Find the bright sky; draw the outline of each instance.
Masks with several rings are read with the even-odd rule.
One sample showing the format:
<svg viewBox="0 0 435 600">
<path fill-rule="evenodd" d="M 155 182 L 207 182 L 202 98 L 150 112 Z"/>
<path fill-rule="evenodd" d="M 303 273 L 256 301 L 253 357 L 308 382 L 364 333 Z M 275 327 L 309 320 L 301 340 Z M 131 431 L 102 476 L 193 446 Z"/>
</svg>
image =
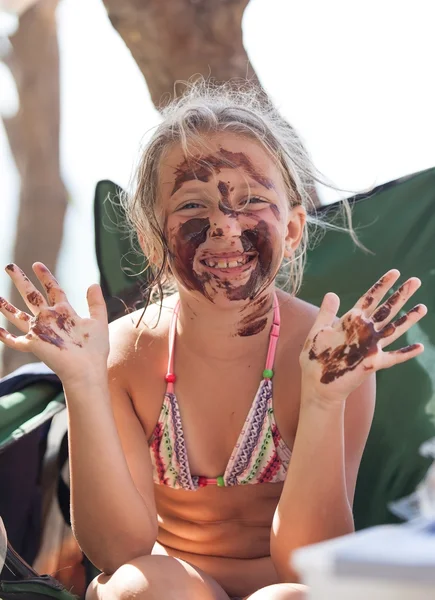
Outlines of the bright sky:
<svg viewBox="0 0 435 600">
<path fill-rule="evenodd" d="M 250 0 L 243 24 L 245 46 L 263 84 L 282 112 L 302 135 L 319 169 L 336 185 L 351 190 L 357 190 L 435 165 L 435 80 L 433 76 L 435 3 L 431 0 L 367 0 L 362 3 L 342 0 Z M 85 287 L 98 279 L 93 244 L 92 204 L 95 184 L 99 179 L 109 178 L 123 185 L 127 184 L 145 132 L 157 122 L 158 116 L 151 103 L 143 78 L 126 48 L 110 24 L 100 0 L 61 0 L 58 14 L 62 73 L 62 126 L 61 139 L 63 175 L 71 196 L 59 269 L 60 279 L 78 312 L 85 312 Z M 0 127 L 0 164 L 2 199 L 0 264 L 5 264 L 12 259 L 12 242 L 18 195 L 18 180 L 3 131 Z M 0 105 L 4 111 L 13 95 L 8 88 L 5 72 L 0 71 L 0 85 L 4 91 Z M 8 278 L 0 271 L 0 294 L 7 294 Z M 326 202 L 334 199 L 329 193 L 321 193 Z"/>
</svg>

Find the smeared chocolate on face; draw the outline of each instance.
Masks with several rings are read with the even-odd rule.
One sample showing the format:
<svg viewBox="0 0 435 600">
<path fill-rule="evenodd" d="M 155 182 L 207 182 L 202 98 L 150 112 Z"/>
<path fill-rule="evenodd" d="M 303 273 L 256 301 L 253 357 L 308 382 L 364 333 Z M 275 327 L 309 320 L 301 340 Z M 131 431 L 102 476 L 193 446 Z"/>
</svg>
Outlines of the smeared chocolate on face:
<svg viewBox="0 0 435 600">
<path fill-rule="evenodd" d="M 279 267 L 279 262 L 281 257 L 274 253 L 274 244 L 277 240 L 273 234 L 273 231 L 265 221 L 259 221 L 254 228 L 243 231 L 241 235 L 241 242 L 245 252 L 255 251 L 258 254 L 256 258 L 257 262 L 256 266 L 252 272 L 248 281 L 244 284 L 228 291 L 227 295 L 230 300 L 239 300 L 254 299 L 273 279 Z"/>
<path fill-rule="evenodd" d="M 240 238 L 244 252 L 251 252 L 255 254 L 256 266 L 252 271 L 247 282 L 241 285 L 209 272 L 198 273 L 194 270 L 195 256 L 200 246 L 206 241 L 210 226 L 209 218 L 194 218 L 183 223 L 173 235 L 174 243 L 170 258 L 174 272 L 178 274 L 183 284 L 187 289 L 199 291 L 209 299 L 213 299 L 211 295 L 206 289 L 207 282 L 216 288 L 225 290 L 227 298 L 235 301 L 255 298 L 273 279 L 279 267 L 280 256 L 274 253 L 274 244 L 277 245 L 276 232 L 264 221 L 258 220 L 252 229 L 247 229 L 242 232 Z"/>
<path fill-rule="evenodd" d="M 249 252 L 256 262 L 248 281 L 242 285 L 225 278 L 224 274 L 218 275 L 206 271 L 202 272 L 195 259 L 201 245 L 205 243 L 208 235 L 212 238 L 224 237 L 225 231 L 214 223 L 212 228 L 208 218 L 192 218 L 180 225 L 177 230 L 173 229 L 169 233 L 168 245 L 171 249 L 170 260 L 173 272 L 177 274 L 187 289 L 199 291 L 209 299 L 213 301 L 213 294 L 219 289 L 224 290 L 228 300 L 241 300 L 252 299 L 272 281 L 279 267 L 281 256 L 276 256 L 275 248 L 280 247 L 282 242 L 278 238 L 278 232 L 259 216 L 258 211 L 237 210 L 231 204 L 230 195 L 235 189 L 229 182 L 219 180 L 217 186 L 220 197 L 217 208 L 227 217 L 244 219 L 244 229 L 240 235 L 240 239 L 236 244 L 234 239 L 228 241 L 231 247 L 241 244 L 244 252 Z M 209 182 L 210 178 L 229 168 L 241 168 L 253 179 L 267 189 L 275 187 L 271 180 L 255 170 L 249 158 L 242 152 L 234 153 L 221 148 L 217 153 L 204 157 L 195 157 L 184 160 L 175 170 L 175 183 L 171 195 L 178 191 L 184 183 L 195 179 L 204 182 Z M 259 317 L 253 321 L 249 327 L 246 322 L 241 325 L 240 331 L 245 331 L 244 335 L 252 335 L 261 327 L 265 327 L 265 320 Z M 275 219 L 280 220 L 279 207 L 269 204 Z"/>
<path fill-rule="evenodd" d="M 238 212 L 232 208 L 229 198 L 230 190 L 228 184 L 220 180 L 218 184 L 218 189 L 221 195 L 221 199 L 218 205 L 221 212 L 226 215 L 232 218 L 237 218 Z"/>
<path fill-rule="evenodd" d="M 205 290 L 204 285 L 209 278 L 208 274 L 204 272 L 203 276 L 196 274 L 193 267 L 195 256 L 199 246 L 205 242 L 210 228 L 210 220 L 207 218 L 193 218 L 183 223 L 178 229 L 174 237 L 174 249 L 170 257 L 171 262 L 173 262 L 173 268 L 178 275 L 187 289 L 192 290 L 196 290 L 209 297 Z"/>
<path fill-rule="evenodd" d="M 220 148 L 218 152 L 204 157 L 194 157 L 184 160 L 177 168 L 175 172 L 175 182 L 171 195 L 178 191 L 185 182 L 194 180 L 198 180 L 204 182 L 208 182 L 213 174 L 219 174 L 222 169 L 235 168 L 241 168 L 255 181 L 267 189 L 273 189 L 274 187 L 272 180 L 257 171 L 254 167 L 250 159 L 243 152 L 231 152 L 224 149 Z"/>
</svg>

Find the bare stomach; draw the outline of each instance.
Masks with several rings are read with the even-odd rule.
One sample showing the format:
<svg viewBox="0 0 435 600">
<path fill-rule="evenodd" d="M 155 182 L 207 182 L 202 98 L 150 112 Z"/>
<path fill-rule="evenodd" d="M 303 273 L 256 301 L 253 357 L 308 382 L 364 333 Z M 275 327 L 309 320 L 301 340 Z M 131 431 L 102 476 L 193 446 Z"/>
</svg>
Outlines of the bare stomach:
<svg viewBox="0 0 435 600">
<path fill-rule="evenodd" d="M 181 559 L 204 571 L 218 582 L 230 596 L 245 596 L 261 588 L 279 582 L 270 555 L 270 534 L 274 512 L 282 489 L 282 484 L 260 484 L 229 488 L 205 488 L 196 492 L 176 490 L 162 486 L 156 486 L 156 500 L 159 517 L 159 534 L 152 554 L 164 554 Z"/>
</svg>

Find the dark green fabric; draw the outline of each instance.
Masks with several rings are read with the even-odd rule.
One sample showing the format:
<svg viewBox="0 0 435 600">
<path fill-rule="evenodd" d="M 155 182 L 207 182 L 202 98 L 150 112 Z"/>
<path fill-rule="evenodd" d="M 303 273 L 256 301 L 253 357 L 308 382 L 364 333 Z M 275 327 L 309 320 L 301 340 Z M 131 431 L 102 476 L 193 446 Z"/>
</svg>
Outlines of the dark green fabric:
<svg viewBox="0 0 435 600">
<path fill-rule="evenodd" d="M 422 442 L 435 435 L 435 314 L 433 310 L 435 293 L 435 168 L 382 186 L 368 195 L 352 199 L 353 207 L 353 222 L 360 240 L 373 254 L 366 253 L 355 246 L 348 234 L 328 231 L 317 246 L 308 253 L 307 265 L 300 297 L 318 306 L 326 292 L 334 290 L 341 298 L 341 315 L 389 268 L 398 268 L 402 274 L 401 282 L 408 276 L 419 276 L 424 284 L 415 296 L 415 303 L 422 302 L 428 304 L 429 314 L 400 343 L 422 341 L 427 349 L 422 356 L 405 364 L 378 374 L 377 402 L 374 421 L 359 472 L 354 509 L 356 527 L 360 528 L 395 521 L 387 506 L 388 502 L 411 493 L 427 471 L 429 461 L 419 456 L 418 447 Z M 130 252 L 129 240 L 113 233 L 108 236 L 101 219 L 95 223 L 98 243 L 96 247 L 102 278 L 107 282 L 106 295 L 122 296 L 126 289 L 131 289 L 123 300 L 140 299 L 139 288 L 132 286 L 132 279 L 122 272 L 120 257 Z M 116 195 L 119 188 L 108 180 L 97 185 L 96 199 L 96 214 L 103 214 L 103 203 L 107 194 Z M 340 207 L 338 203 L 327 208 L 328 218 L 333 218 Z M 111 221 L 122 222 L 122 216 L 119 212 Z"/>
<path fill-rule="evenodd" d="M 20 391 L 4 396 L 0 397 L 0 452 L 24 435 L 32 431 L 57 413 L 65 408 L 65 403 L 63 394 L 56 394 L 58 388 L 47 381 L 30 385 Z"/>
<path fill-rule="evenodd" d="M 125 313 L 126 305 L 130 308 L 135 306 L 135 303 L 142 298 L 140 289 L 146 282 L 146 270 L 147 261 L 137 251 L 138 245 L 135 237 L 133 243 L 126 228 L 124 213 L 119 203 L 119 199 L 122 189 L 111 181 L 105 180 L 98 182 L 96 187 L 94 207 L 95 238 L 97 261 L 100 274 L 100 282 L 106 302 L 110 321 Z"/>
<path fill-rule="evenodd" d="M 35 578 L 18 581 L 0 581 L 0 600 L 35 600 L 44 599 L 46 600 L 51 598 L 55 600 L 78 600 L 78 596 L 72 594 L 65 589 L 61 584 L 51 577 L 46 575 Z"/>
<path fill-rule="evenodd" d="M 408 309 L 421 301 L 429 307 L 428 315 L 391 348 L 420 341 L 425 344 L 425 354 L 411 361 L 377 374 L 377 401 L 374 420 L 359 472 L 354 508 L 356 527 L 361 528 L 395 520 L 387 508 L 388 502 L 411 493 L 423 477 L 430 461 L 419 456 L 417 447 L 435 433 L 435 168 L 398 182 L 381 187 L 370 197 L 354 202 L 353 221 L 360 240 L 373 254 L 366 253 L 355 246 L 347 234 L 329 231 L 317 247 L 308 254 L 308 263 L 300 296 L 316 305 L 320 304 L 325 293 L 335 291 L 341 299 L 340 315 L 347 311 L 367 289 L 389 268 L 398 268 L 402 275 L 400 282 L 410 276 L 419 276 L 423 283 Z"/>
</svg>

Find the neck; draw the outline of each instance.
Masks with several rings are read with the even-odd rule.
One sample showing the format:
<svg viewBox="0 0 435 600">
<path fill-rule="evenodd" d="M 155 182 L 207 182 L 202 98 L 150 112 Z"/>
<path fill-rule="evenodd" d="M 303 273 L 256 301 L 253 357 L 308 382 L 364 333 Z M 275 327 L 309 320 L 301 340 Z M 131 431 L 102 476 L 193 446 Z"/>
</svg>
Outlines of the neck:
<svg viewBox="0 0 435 600">
<path fill-rule="evenodd" d="M 273 320 L 274 288 L 272 286 L 259 297 L 248 303 L 235 302 L 224 308 L 217 306 L 202 296 L 197 298 L 180 290 L 180 307 L 178 325 L 177 343 L 188 348 L 190 352 L 197 354 L 206 359 L 213 359 L 225 362 L 240 359 L 257 351 L 264 351 L 264 346 L 268 338 Z"/>
</svg>

